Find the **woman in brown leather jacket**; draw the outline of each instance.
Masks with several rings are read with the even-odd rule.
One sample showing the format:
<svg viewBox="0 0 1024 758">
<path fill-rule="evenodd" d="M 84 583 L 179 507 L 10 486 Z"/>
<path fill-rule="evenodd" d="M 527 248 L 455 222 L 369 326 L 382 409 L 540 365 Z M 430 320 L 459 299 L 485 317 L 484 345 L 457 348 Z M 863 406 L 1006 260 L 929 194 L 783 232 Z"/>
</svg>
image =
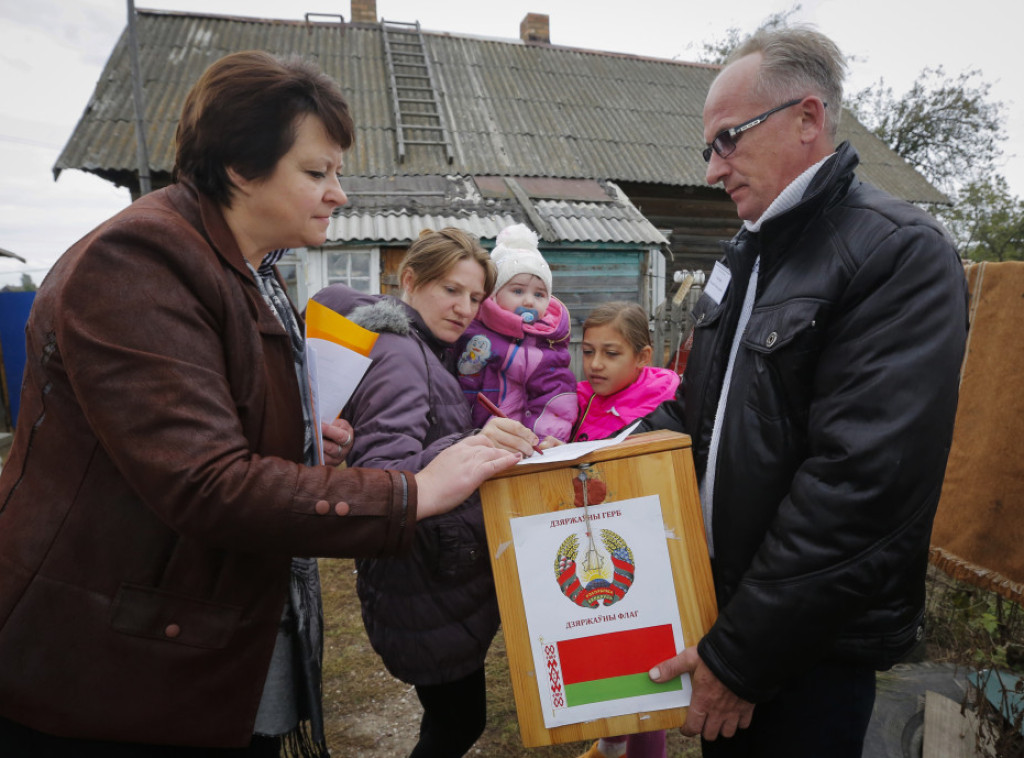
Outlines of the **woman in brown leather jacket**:
<svg viewBox="0 0 1024 758">
<path fill-rule="evenodd" d="M 419 473 L 316 466 L 306 386 L 301 323 L 272 265 L 281 248 L 323 245 L 332 209 L 347 202 L 338 179 L 354 127 L 337 85 L 309 64 L 249 51 L 224 57 L 205 72 L 186 99 L 176 138 L 176 183 L 141 199 L 84 237 L 59 260 L 39 290 L 26 331 L 28 357 L 18 429 L 0 481 L 0 754 L 101 756 L 213 754 L 325 754 L 320 697 L 321 616 L 316 563 L 306 556 L 378 556 L 402 552 L 411 545 L 416 521 L 459 505 L 487 477 L 517 460 L 478 436 L 449 448 Z M 351 427 L 340 424 L 322 430 L 328 464 L 341 461 L 352 445 Z"/>
</svg>

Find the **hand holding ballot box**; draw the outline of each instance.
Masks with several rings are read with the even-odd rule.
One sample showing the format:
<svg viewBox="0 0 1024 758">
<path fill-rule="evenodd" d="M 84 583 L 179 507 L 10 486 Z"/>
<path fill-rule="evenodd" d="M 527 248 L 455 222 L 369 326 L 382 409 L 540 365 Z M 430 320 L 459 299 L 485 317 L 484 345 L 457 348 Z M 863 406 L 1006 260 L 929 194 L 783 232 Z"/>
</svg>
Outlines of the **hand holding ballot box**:
<svg viewBox="0 0 1024 758">
<path fill-rule="evenodd" d="M 673 432 L 653 432 L 634 436 L 571 461 L 538 462 L 530 466 L 518 466 L 484 483 L 480 492 L 523 743 L 531 747 L 682 726 L 690 696 L 689 676 L 656 685 L 646 674 L 651 667 L 698 641 L 710 627 L 717 613 L 689 438 Z"/>
</svg>

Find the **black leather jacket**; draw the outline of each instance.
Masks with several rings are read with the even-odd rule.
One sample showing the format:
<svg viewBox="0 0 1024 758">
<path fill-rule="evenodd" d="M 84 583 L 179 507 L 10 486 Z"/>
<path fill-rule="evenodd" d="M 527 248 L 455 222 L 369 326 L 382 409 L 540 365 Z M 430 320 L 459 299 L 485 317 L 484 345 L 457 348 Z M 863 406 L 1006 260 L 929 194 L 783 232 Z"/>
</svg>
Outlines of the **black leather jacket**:
<svg viewBox="0 0 1024 758">
<path fill-rule="evenodd" d="M 713 570 L 720 616 L 698 647 L 702 659 L 732 691 L 751 702 L 769 700 L 786 678 L 827 657 L 856 661 L 884 669 L 901 659 L 923 634 L 924 579 L 930 533 L 951 441 L 967 327 L 967 290 L 961 263 L 944 229 L 923 211 L 854 178 L 858 155 L 846 142 L 818 172 L 798 206 L 764 223 L 759 234 L 743 230 L 723 248 L 733 279 L 718 305 L 706 293 L 697 304 L 694 344 L 678 394 L 647 417 L 643 429 L 668 428 L 691 434 L 697 472 L 702 476 L 731 342 L 754 259 L 761 256 L 755 305 L 737 354 L 717 459 L 713 520 Z"/>
</svg>

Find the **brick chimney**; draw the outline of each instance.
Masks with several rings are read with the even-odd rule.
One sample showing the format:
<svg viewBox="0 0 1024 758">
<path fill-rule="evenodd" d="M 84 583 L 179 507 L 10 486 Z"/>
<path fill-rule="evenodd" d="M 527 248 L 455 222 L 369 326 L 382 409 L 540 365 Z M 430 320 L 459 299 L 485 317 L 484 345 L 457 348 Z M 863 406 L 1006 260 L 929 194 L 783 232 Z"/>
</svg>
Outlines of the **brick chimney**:
<svg viewBox="0 0 1024 758">
<path fill-rule="evenodd" d="M 376 8 L 376 0 L 351 0 L 351 14 L 353 23 L 369 23 L 373 24 L 378 23 Z"/>
<path fill-rule="evenodd" d="M 548 14 L 528 13 L 524 18 L 520 26 L 520 34 L 522 41 L 529 43 L 532 42 L 538 42 L 550 44 L 549 19 Z M 357 1 L 353 0 L 353 4 Z"/>
</svg>

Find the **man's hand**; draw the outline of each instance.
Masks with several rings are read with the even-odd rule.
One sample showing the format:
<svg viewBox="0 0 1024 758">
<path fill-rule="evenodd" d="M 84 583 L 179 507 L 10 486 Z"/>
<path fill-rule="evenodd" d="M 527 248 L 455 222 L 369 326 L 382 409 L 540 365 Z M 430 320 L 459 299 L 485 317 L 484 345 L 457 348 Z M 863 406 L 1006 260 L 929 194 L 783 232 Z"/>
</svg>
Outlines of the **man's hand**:
<svg viewBox="0 0 1024 758">
<path fill-rule="evenodd" d="M 705 740 L 712 741 L 720 737 L 732 737 L 738 729 L 746 729 L 750 724 L 755 704 L 742 699 L 728 689 L 701 660 L 695 647 L 689 647 L 676 656 L 657 665 L 648 673 L 653 681 L 662 683 L 686 673 L 691 673 L 692 694 L 686 722 L 680 730 L 684 735 L 691 736 L 701 735 Z"/>
<path fill-rule="evenodd" d="M 488 478 L 516 464 L 523 456 L 519 453 L 513 453 L 496 446 L 484 435 L 478 434 L 463 439 L 441 452 L 423 469 L 415 475 L 418 489 L 417 520 L 449 511 L 465 500 Z"/>
</svg>

